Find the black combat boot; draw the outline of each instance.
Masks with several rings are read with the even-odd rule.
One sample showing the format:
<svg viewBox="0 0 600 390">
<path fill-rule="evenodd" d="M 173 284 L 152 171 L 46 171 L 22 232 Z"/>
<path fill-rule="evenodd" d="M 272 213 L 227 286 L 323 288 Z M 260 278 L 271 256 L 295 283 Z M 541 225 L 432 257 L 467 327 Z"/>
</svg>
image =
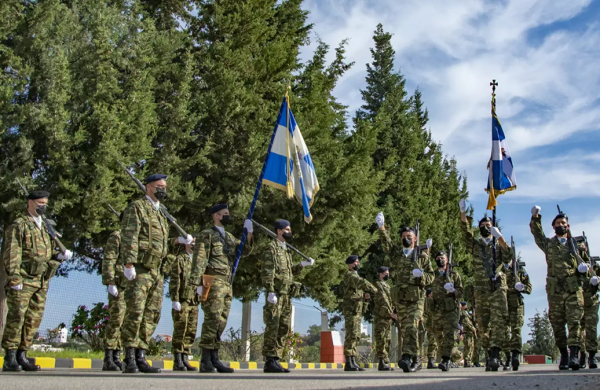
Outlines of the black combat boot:
<svg viewBox="0 0 600 390">
<path fill-rule="evenodd" d="M 105 354 L 102 371 L 120 371 L 120 368 L 114 363 L 113 358 L 113 350 L 107 349 L 106 351 L 105 349 Z"/>
<path fill-rule="evenodd" d="M 200 372 L 205 373 L 216 373 L 217 371 L 215 367 L 213 366 L 211 356 L 211 350 L 203 348 L 202 353 L 200 365 Z"/>
<path fill-rule="evenodd" d="M 560 353 L 561 355 L 559 365 L 559 370 L 568 370 L 569 368 L 569 358 L 568 349 L 566 348 L 560 348 Z"/>
<path fill-rule="evenodd" d="M 365 371 L 365 368 L 361 367 L 357 362 L 356 363 L 355 356 L 351 356 L 351 363 L 352 363 L 354 367 L 358 369 L 358 371 Z"/>
<path fill-rule="evenodd" d="M 488 366 L 490 369 L 490 371 L 497 371 L 500 366 L 500 348 L 494 347 L 493 346 L 490 350 L 490 356 Z"/>
<path fill-rule="evenodd" d="M 137 349 L 136 352 L 136 363 L 140 372 L 145 373 L 160 373 L 161 369 L 150 366 L 146 360 L 145 355 L 145 350 L 141 349 Z"/>
<path fill-rule="evenodd" d="M 503 370 L 506 371 L 510 370 L 511 368 L 511 353 L 507 351 L 505 353 L 505 357 L 506 359 L 504 364 L 503 365 Z"/>
<path fill-rule="evenodd" d="M 410 366 L 410 372 L 415 372 L 421 370 L 422 366 L 421 363 L 420 358 L 418 355 L 414 355 L 413 357 L 412 355 L 412 362 Z"/>
<path fill-rule="evenodd" d="M 359 368 L 354 366 L 354 365 L 352 362 L 351 356 L 345 356 L 346 359 L 345 360 L 344 371 L 359 371 Z"/>
<path fill-rule="evenodd" d="M 580 353 L 579 361 L 580 363 L 580 367 L 581 369 L 585 369 L 586 368 L 586 364 L 587 356 L 585 351 L 583 350 L 581 350 Z"/>
<path fill-rule="evenodd" d="M 211 351 L 211 360 L 213 367 L 215 367 L 219 373 L 233 373 L 234 369 L 227 367 L 219 360 L 218 349 L 214 349 L 212 350 Z"/>
<path fill-rule="evenodd" d="M 26 351 L 24 350 L 17 350 L 16 360 L 19 365 L 21 366 L 24 371 L 37 371 L 41 370 L 39 365 L 31 364 L 27 358 L 26 355 Z"/>
<path fill-rule="evenodd" d="M 574 371 L 579 370 L 580 366 L 579 361 L 579 350 L 580 348 L 576 346 L 570 346 L 569 349 L 570 349 L 570 353 L 568 367 Z"/>
<path fill-rule="evenodd" d="M 518 371 L 520 363 L 519 359 L 520 353 L 519 351 L 515 350 L 513 350 L 512 353 L 511 364 L 513 372 L 514 371 Z"/>
<path fill-rule="evenodd" d="M 400 361 L 398 363 L 399 367 L 406 373 L 410 372 L 411 360 L 411 356 L 408 354 L 403 354 Z"/>
<path fill-rule="evenodd" d="M 383 358 L 380 358 L 378 364 L 378 371 L 393 371 L 393 368 L 388 364 L 387 364 Z"/>
<path fill-rule="evenodd" d="M 467 360 L 464 360 L 464 368 L 468 368 L 473 367 L 471 363 Z"/>
<path fill-rule="evenodd" d="M 113 361 L 116 366 L 119 367 L 120 370 L 123 370 L 124 366 L 124 364 L 122 360 L 121 362 L 120 355 L 120 350 L 114 350 L 113 355 Z"/>
<path fill-rule="evenodd" d="M 182 357 L 182 361 L 184 366 L 186 367 L 187 371 L 198 371 L 198 368 L 195 367 L 190 364 L 188 360 L 188 355 L 187 353 L 183 353 L 181 355 Z"/>
<path fill-rule="evenodd" d="M 435 359 L 434 357 L 430 357 L 428 358 L 427 369 L 433 369 L 437 368 L 436 366 Z"/>
<path fill-rule="evenodd" d="M 277 362 L 274 357 L 267 357 L 265 363 L 263 370 L 263 372 L 268 373 L 283 373 L 285 372 L 281 366 L 277 364 Z"/>
<path fill-rule="evenodd" d="M 187 369 L 183 363 L 181 353 L 175 353 L 174 356 L 173 367 L 173 371 L 187 371 Z"/>
<path fill-rule="evenodd" d="M 2 371 L 9 372 L 18 372 L 22 371 L 22 366 L 17 363 L 16 359 L 16 355 L 17 351 L 13 349 L 14 350 L 6 350 Z"/>
<path fill-rule="evenodd" d="M 125 366 L 123 370 L 123 373 L 139 373 L 139 370 L 137 366 L 136 359 L 136 349 L 132 347 L 127 347 L 125 350 L 125 361 L 124 359 Z"/>
<path fill-rule="evenodd" d="M 594 351 L 589 351 L 588 364 L 589 369 L 596 369 L 598 368 L 596 356 L 597 351 L 593 350 Z"/>
<path fill-rule="evenodd" d="M 280 362 L 280 358 L 278 357 L 274 357 L 275 360 L 277 365 L 286 373 L 292 372 L 290 370 L 282 366 Z"/>
<path fill-rule="evenodd" d="M 444 356 L 442 356 L 442 362 L 437 367 L 443 371 L 449 371 L 450 369 L 450 357 Z"/>
</svg>

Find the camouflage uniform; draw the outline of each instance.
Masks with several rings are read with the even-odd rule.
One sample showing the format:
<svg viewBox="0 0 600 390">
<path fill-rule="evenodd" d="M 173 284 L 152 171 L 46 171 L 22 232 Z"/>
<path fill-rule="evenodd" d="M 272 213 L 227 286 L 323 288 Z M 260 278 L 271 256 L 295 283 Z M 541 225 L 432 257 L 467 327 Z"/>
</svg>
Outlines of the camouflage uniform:
<svg viewBox="0 0 600 390">
<path fill-rule="evenodd" d="M 428 345 L 427 352 L 427 357 L 431 357 L 435 358 L 437 353 L 438 345 L 434 329 L 433 322 L 434 324 L 433 307 L 434 307 L 433 298 L 426 297 L 425 300 L 424 309 L 425 327 L 427 334 Z"/>
<path fill-rule="evenodd" d="M 586 280 L 583 285 L 584 307 L 584 313 L 581 322 L 581 345 L 582 351 L 587 351 L 595 354 L 598 349 L 597 329 L 599 317 L 598 316 L 599 303 L 598 294 L 598 286 L 594 286 L 590 284 L 589 280 Z M 590 259 L 586 251 L 580 251 L 582 259 L 588 263 L 590 263 Z M 600 276 L 600 268 L 597 264 L 593 264 L 593 268 L 595 276 Z M 592 271 L 589 271 L 587 276 L 592 277 Z"/>
<path fill-rule="evenodd" d="M 270 293 L 275 293 L 277 297 L 277 305 L 266 301 L 263 310 L 263 318 L 265 326 L 263 348 L 262 352 L 265 357 L 277 357 L 281 358 L 285 340 L 290 332 L 292 308 L 291 299 L 299 295 L 301 284 L 293 281 L 294 277 L 300 274 L 303 268 L 301 264 L 293 265 L 292 252 L 285 244 L 277 240 L 272 240 L 269 245 L 270 253 L 261 265 L 261 277 L 263 286 L 265 290 L 265 297 Z"/>
<path fill-rule="evenodd" d="M 345 321 L 345 333 L 344 356 L 358 356 L 357 346 L 361 336 L 361 320 L 363 311 L 364 299 L 364 294 L 367 293 L 375 294 L 377 288 L 365 279 L 360 277 L 356 271 L 348 271 L 343 277 L 344 289 L 342 311 Z"/>
<path fill-rule="evenodd" d="M 378 359 L 383 359 L 384 363 L 389 363 L 389 350 L 391 339 L 391 328 L 393 320 L 391 316 L 393 314 L 394 308 L 391 299 L 391 293 L 390 288 L 387 282 L 379 279 L 374 283 L 377 290 L 375 297 L 374 324 L 375 328 L 374 330 L 377 354 Z"/>
<path fill-rule="evenodd" d="M 503 350 L 505 354 L 514 351 L 522 352 L 522 344 L 521 331 L 524 324 L 524 300 L 522 294 L 530 294 L 532 290 L 532 285 L 527 273 L 522 269 L 518 270 L 518 280 L 515 278 L 512 267 L 505 270 L 507 277 L 507 284 L 508 288 L 507 292 L 509 316 L 506 336 Z M 524 286 L 522 293 L 515 289 L 516 282 L 521 282 Z"/>
<path fill-rule="evenodd" d="M 549 318 L 552 326 L 557 347 L 564 350 L 570 346 L 581 347 L 581 320 L 583 315 L 584 299 L 582 285 L 586 275 L 580 274 L 577 270 L 578 265 L 576 257 L 572 254 L 568 245 L 561 244 L 557 237 L 547 238 L 543 232 L 541 215 L 532 216 L 530 224 L 531 231 L 538 246 L 545 254 L 548 267 L 546 289 L 549 305 Z M 568 338 L 565 329 L 566 324 L 568 328 Z"/>
<path fill-rule="evenodd" d="M 481 342 L 481 346 L 486 350 L 497 347 L 500 351 L 505 343 L 506 327 L 508 316 L 507 291 L 506 276 L 502 271 L 502 263 L 508 264 L 512 258 L 512 251 L 509 246 L 505 251 L 500 244 L 496 245 L 496 270 L 493 269 L 493 248 L 492 241 L 487 245 L 482 238 L 475 239 L 471 227 L 472 219 L 468 217 L 468 222 L 461 222 L 467 252 L 472 255 L 474 271 L 474 280 L 475 298 L 477 305 L 477 317 L 478 337 Z M 486 269 L 486 263 L 488 264 L 490 271 L 496 275 L 496 280 L 492 282 Z M 493 333 L 491 329 L 491 323 L 495 327 Z"/>
<path fill-rule="evenodd" d="M 195 287 L 190 283 L 190 279 L 192 267 L 192 255 L 187 253 L 184 245 L 176 245 L 174 252 L 175 259 L 171 268 L 169 286 L 169 294 L 173 302 L 179 302 L 181 306 L 181 311 L 172 310 L 173 324 L 174 328 L 172 342 L 172 351 L 174 354 L 178 353 L 191 354 L 191 347 L 195 340 L 197 328 L 199 309 L 198 310 L 199 300 Z"/>
<path fill-rule="evenodd" d="M 149 343 L 160 318 L 163 296 L 164 273 L 168 267 L 167 255 L 168 251 L 168 239 L 169 229 L 168 222 L 160 210 L 156 210 L 149 200 L 144 197 L 131 203 L 123 213 L 121 228 L 121 242 L 119 262 L 123 265 L 131 263 L 135 266 L 136 278 L 127 282 L 124 293 L 126 305 L 126 310 L 121 332 L 122 343 L 125 348 L 137 348 L 145 351 L 149 350 Z"/>
<path fill-rule="evenodd" d="M 402 349 L 401 354 L 407 354 L 416 357 L 419 353 L 418 339 L 419 321 L 423 316 L 425 300 L 425 286 L 430 285 L 434 278 L 433 271 L 428 255 L 422 252 L 418 260 L 418 268 L 422 269 L 423 273 L 422 277 L 416 278 L 412 276 L 412 271 L 417 267 L 412 258 L 412 252 L 407 258 L 401 248 L 394 246 L 387 230 L 379 230 L 382 247 L 387 256 L 387 264 L 392 270 L 392 275 L 395 285 L 391 292 L 392 300 L 396 307 L 398 318 L 399 336 L 402 340 Z"/>
<path fill-rule="evenodd" d="M 104 250 L 102 264 L 102 283 L 107 286 L 112 284 L 116 286 L 119 294 L 115 297 L 108 293 L 108 302 L 109 320 L 105 329 L 105 349 L 120 351 L 122 349 L 120 332 L 126 308 L 124 292 L 127 281 L 123 274 L 123 265 L 117 262 L 119 256 L 120 238 L 120 231 L 115 231 L 110 235 Z"/>
<path fill-rule="evenodd" d="M 459 302 L 464 294 L 462 282 L 459 274 L 453 271 L 448 278 L 445 272 L 440 272 L 439 269 L 434 271 L 435 277 L 431 286 L 433 297 L 433 308 L 432 312 L 433 320 L 433 330 L 436 337 L 440 342 L 441 356 L 450 358 L 455 342 L 455 334 L 459 320 Z M 449 282 L 453 283 L 455 291 L 453 293 L 449 293 L 444 289 L 444 285 Z"/>
<path fill-rule="evenodd" d="M 25 213 L 6 228 L 2 249 L 2 258 L 7 276 L 6 295 L 8 310 L 2 342 L 2 347 L 6 350 L 19 350 L 28 351 L 31 346 L 43 316 L 50 279 L 54 276 L 60 264 L 58 260 L 53 260 L 58 253 L 52 250 L 54 246 L 44 226 L 40 229 L 29 214 Z M 9 287 L 22 285 L 22 290 L 17 291 Z"/>
<path fill-rule="evenodd" d="M 465 362 L 479 362 L 473 360 L 474 354 L 476 352 L 476 329 L 473 323 L 471 316 L 467 311 L 461 310 L 460 315 L 459 323 L 462 325 L 464 338 L 463 339 L 463 351 Z M 477 353 L 477 359 L 480 354 Z"/>
</svg>

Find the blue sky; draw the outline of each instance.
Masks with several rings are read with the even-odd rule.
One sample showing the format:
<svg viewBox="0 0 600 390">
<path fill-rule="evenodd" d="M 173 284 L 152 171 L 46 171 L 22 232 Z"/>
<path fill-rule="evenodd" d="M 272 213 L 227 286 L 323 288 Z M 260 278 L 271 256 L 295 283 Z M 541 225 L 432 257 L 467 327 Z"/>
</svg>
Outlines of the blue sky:
<svg viewBox="0 0 600 390">
<path fill-rule="evenodd" d="M 341 103 L 348 105 L 351 116 L 362 105 L 360 90 L 365 88 L 365 64 L 370 61 L 373 32 L 379 22 L 393 35 L 392 43 L 396 51 L 396 64 L 406 78 L 408 90 L 420 89 L 429 112 L 431 130 L 435 139 L 442 142 L 446 153 L 457 158 L 459 168 L 467 175 L 471 202 L 478 216 L 484 215 L 487 199 L 484 190 L 487 178 L 486 166 L 491 147 L 490 80 L 497 79 L 497 113 L 501 121 L 513 156 L 518 182 L 518 189 L 499 198 L 498 214 L 506 237 L 513 236 L 533 281 L 533 293 L 525 299 L 527 319 L 547 307 L 544 289 L 546 266 L 543 254 L 535 245 L 529 230 L 530 210 L 534 204 L 540 205 L 547 236 L 552 234 L 550 223 L 556 212 L 557 202 L 569 215 L 574 233 L 587 232 L 593 254 L 600 255 L 600 175 L 598 171 L 600 136 L 600 0 L 520 0 L 486 1 L 465 0 L 458 2 L 438 0 L 419 1 L 377 0 L 306 0 L 303 7 L 310 11 L 308 22 L 315 23 L 311 46 L 302 51 L 303 60 L 310 58 L 318 37 L 333 47 L 348 37 L 347 56 L 355 64 L 339 82 L 335 94 Z M 83 275 L 77 278 L 55 279 L 49 295 L 48 304 L 41 331 L 64 320 L 64 313 L 73 313 L 80 302 L 90 304 L 106 296 L 99 277 Z M 295 327 L 303 334 L 311 324 L 320 324 L 320 314 L 309 299 L 297 306 Z M 170 301 L 165 300 L 158 333 L 172 333 Z M 254 305 L 252 320 L 254 330 L 261 331 L 263 297 Z M 241 303 L 234 302 L 228 325 L 238 329 L 241 323 Z M 529 330 L 525 327 L 524 340 Z"/>
</svg>

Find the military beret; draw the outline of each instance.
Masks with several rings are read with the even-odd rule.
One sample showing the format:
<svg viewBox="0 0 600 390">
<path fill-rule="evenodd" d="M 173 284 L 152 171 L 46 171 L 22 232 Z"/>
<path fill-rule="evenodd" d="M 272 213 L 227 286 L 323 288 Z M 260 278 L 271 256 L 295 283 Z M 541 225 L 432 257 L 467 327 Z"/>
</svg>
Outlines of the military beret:
<svg viewBox="0 0 600 390">
<path fill-rule="evenodd" d="M 431 288 L 427 288 L 426 291 L 426 295 L 428 295 L 432 293 L 432 289 Z"/>
<path fill-rule="evenodd" d="M 50 195 L 50 193 L 46 191 L 38 190 L 40 191 L 33 191 L 29 193 L 28 198 L 28 199 L 33 200 L 45 198 L 48 198 Z"/>
<path fill-rule="evenodd" d="M 284 229 L 289 226 L 290 226 L 290 222 L 286 220 L 279 220 L 274 223 L 274 227 L 276 230 L 279 229 Z"/>
<path fill-rule="evenodd" d="M 400 230 L 400 234 L 403 234 L 405 232 L 410 232 L 415 233 L 415 232 L 414 228 L 410 227 L 405 227 Z"/>
<path fill-rule="evenodd" d="M 486 216 L 484 217 L 479 221 L 479 225 L 480 225 L 485 222 L 492 222 L 492 219 L 490 217 Z"/>
<path fill-rule="evenodd" d="M 167 179 L 168 176 L 165 174 L 154 174 L 145 178 L 144 181 L 146 184 L 160 180 L 164 180 Z"/>
<path fill-rule="evenodd" d="M 568 218 L 567 214 L 563 213 L 560 213 L 553 219 L 552 224 L 553 226 L 555 222 L 555 221 L 559 219 L 566 219 L 568 222 Z"/>
<path fill-rule="evenodd" d="M 360 258 L 356 255 L 350 255 L 346 260 L 346 264 L 351 264 L 355 262 L 355 261 L 359 259 Z"/>
<path fill-rule="evenodd" d="M 224 203 L 220 203 L 213 206 L 209 209 L 209 214 L 211 214 L 211 215 L 220 211 L 224 209 L 228 209 L 228 204 Z"/>
<path fill-rule="evenodd" d="M 467 302 L 466 301 L 462 301 L 460 302 L 461 306 L 466 306 L 467 304 Z"/>
<path fill-rule="evenodd" d="M 378 268 L 378 273 L 383 273 L 389 270 L 389 268 L 385 266 L 382 266 Z"/>
<path fill-rule="evenodd" d="M 442 256 L 447 256 L 447 253 L 445 251 L 441 250 L 437 252 L 435 256 L 435 258 Z"/>
</svg>

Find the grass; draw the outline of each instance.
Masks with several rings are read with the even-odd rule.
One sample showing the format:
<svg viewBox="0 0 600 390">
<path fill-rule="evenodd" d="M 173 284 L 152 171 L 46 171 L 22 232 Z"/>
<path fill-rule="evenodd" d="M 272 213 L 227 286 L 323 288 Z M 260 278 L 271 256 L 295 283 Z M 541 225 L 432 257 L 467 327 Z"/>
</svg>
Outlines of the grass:
<svg viewBox="0 0 600 390">
<path fill-rule="evenodd" d="M 100 359 L 104 359 L 104 352 L 96 352 L 90 351 L 89 353 L 85 351 L 81 351 L 69 349 L 65 349 L 65 350 L 58 352 L 29 351 L 27 354 L 28 357 L 37 357 L 60 358 L 77 358 Z"/>
</svg>

